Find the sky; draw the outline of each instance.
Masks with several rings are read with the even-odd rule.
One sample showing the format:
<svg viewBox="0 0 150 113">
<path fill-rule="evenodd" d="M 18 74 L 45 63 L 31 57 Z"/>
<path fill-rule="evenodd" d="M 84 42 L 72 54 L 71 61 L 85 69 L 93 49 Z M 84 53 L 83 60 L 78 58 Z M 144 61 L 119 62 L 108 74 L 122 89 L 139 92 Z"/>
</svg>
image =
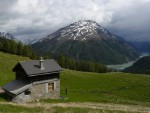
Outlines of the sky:
<svg viewBox="0 0 150 113">
<path fill-rule="evenodd" d="M 0 32 L 7 32 L 13 34 L 17 38 L 23 40 L 35 38 L 41 38 L 53 32 L 74 22 L 81 20 L 93 20 L 95 21 L 112 32 L 118 35 L 123 37 L 128 40 L 135 41 L 150 41 L 150 0 L 0 0 Z"/>
</svg>

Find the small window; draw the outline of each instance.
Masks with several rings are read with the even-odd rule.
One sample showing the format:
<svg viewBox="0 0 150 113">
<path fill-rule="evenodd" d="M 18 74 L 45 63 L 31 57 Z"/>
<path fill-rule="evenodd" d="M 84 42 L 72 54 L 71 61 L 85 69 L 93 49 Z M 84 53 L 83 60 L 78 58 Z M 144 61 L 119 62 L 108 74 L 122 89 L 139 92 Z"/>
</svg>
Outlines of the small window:
<svg viewBox="0 0 150 113">
<path fill-rule="evenodd" d="M 48 83 L 48 91 L 50 92 L 54 90 L 54 83 Z"/>
<path fill-rule="evenodd" d="M 25 95 L 30 95 L 31 93 L 31 91 L 30 90 L 26 90 L 25 93 Z"/>
</svg>

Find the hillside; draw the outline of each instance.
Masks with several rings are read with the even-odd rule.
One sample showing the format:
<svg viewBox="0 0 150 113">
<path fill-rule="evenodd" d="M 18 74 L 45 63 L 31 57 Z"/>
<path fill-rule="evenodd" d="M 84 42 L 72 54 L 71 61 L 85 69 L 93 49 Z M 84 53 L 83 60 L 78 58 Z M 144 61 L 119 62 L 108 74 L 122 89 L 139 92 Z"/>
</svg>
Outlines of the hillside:
<svg viewBox="0 0 150 113">
<path fill-rule="evenodd" d="M 91 102 L 101 102 L 120 103 L 132 103 L 137 104 L 141 103 L 150 102 L 150 96 L 149 98 L 150 90 L 150 84 L 149 86 L 150 81 L 150 77 L 146 76 L 132 74 L 120 73 L 108 73 L 104 74 L 92 73 L 82 72 L 66 70 L 62 72 L 61 77 L 61 95 L 68 98 L 68 101 Z M 66 86 L 68 89 L 68 95 L 65 95 L 64 89 L 65 89 Z"/>
<path fill-rule="evenodd" d="M 12 72 L 12 68 L 16 65 L 18 61 L 22 61 L 27 60 L 29 59 L 27 57 L 23 57 L 15 55 L 5 53 L 1 52 L 0 53 L 0 86 L 1 86 L 7 83 L 15 78 L 15 74 Z"/>
<path fill-rule="evenodd" d="M 9 112 L 13 112 L 18 113 L 22 112 L 26 113 L 31 112 L 31 113 L 36 112 L 41 112 L 45 113 L 50 112 L 54 113 L 56 112 L 60 112 L 64 113 L 69 112 L 78 112 L 82 113 L 97 112 L 101 112 L 110 113 L 114 112 L 119 113 L 124 113 L 128 112 L 135 113 L 140 111 L 143 112 L 150 111 L 149 107 L 142 107 L 145 106 L 150 106 L 150 96 L 149 98 L 150 90 L 150 77 L 141 75 L 124 73 L 100 73 L 102 74 L 97 73 L 83 72 L 69 70 L 65 70 L 61 73 L 60 77 L 61 85 L 61 93 L 62 99 L 58 100 L 54 100 L 46 99 L 48 100 L 43 100 L 40 102 L 35 102 L 27 104 L 21 104 L 19 105 L 8 102 L 4 102 L 6 97 L 2 94 L 0 92 L 0 112 L 4 113 Z M 0 68 L 1 66 L 0 75 L 0 86 L 14 79 L 14 74 L 11 70 L 18 61 L 23 60 L 28 60 L 28 58 L 18 56 L 4 53 L 0 52 Z M 67 88 L 68 92 L 66 95 L 65 91 L 65 88 Z M 119 105 L 121 104 L 127 104 L 125 105 Z M 53 104 L 48 104 L 51 103 Z"/>
<path fill-rule="evenodd" d="M 131 73 L 144 74 L 150 74 L 150 56 L 147 56 L 143 57 L 138 60 L 131 66 L 123 70 L 125 72 Z"/>
<path fill-rule="evenodd" d="M 102 74 L 96 73 L 84 72 L 68 70 L 64 70 L 61 74 L 60 76 L 61 86 L 61 96 L 65 98 L 69 98 L 66 100 L 60 100 L 58 101 L 65 102 L 100 102 L 119 103 L 138 104 L 142 104 L 146 103 L 150 106 L 150 96 L 149 98 L 150 91 L 150 87 L 149 82 L 150 84 L 150 78 L 149 76 L 145 76 L 133 74 L 121 73 L 100 73 Z M 10 81 L 14 79 L 14 73 L 11 71 L 14 66 L 18 61 L 23 60 L 28 60 L 28 58 L 16 56 L 17 55 L 12 55 L 0 52 L 0 68 L 1 66 L 0 75 L 0 86 L 1 86 Z M 65 92 L 65 88 L 69 89 L 68 90 L 68 94 L 66 96 Z M 47 102 L 54 102 L 51 100 L 44 100 Z M 0 99 L 1 101 L 1 96 Z"/>
<path fill-rule="evenodd" d="M 79 21 L 60 29 L 59 30 L 32 44 L 33 49 L 39 52 L 40 55 L 45 52 L 54 55 L 64 54 L 65 56 L 73 58 L 77 60 L 92 61 L 101 63 L 106 64 L 113 64 L 124 63 L 129 61 L 134 60 L 138 57 L 138 55 L 134 48 L 127 42 L 122 38 L 112 33 L 111 33 L 107 30 L 94 21 L 90 20 L 82 20 L 84 21 Z"/>
</svg>

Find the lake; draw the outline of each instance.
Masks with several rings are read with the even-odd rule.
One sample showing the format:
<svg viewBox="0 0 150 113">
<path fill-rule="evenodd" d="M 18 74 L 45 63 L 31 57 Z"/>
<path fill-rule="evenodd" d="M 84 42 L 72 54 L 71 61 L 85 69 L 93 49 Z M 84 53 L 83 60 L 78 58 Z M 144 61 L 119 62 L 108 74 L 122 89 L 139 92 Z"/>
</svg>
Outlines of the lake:
<svg viewBox="0 0 150 113">
<path fill-rule="evenodd" d="M 129 63 L 119 64 L 107 65 L 108 68 L 119 70 L 122 70 L 130 66 L 139 59 L 145 56 L 146 56 L 150 55 L 150 53 L 142 53 L 139 58 L 133 61 L 127 62 Z"/>
</svg>

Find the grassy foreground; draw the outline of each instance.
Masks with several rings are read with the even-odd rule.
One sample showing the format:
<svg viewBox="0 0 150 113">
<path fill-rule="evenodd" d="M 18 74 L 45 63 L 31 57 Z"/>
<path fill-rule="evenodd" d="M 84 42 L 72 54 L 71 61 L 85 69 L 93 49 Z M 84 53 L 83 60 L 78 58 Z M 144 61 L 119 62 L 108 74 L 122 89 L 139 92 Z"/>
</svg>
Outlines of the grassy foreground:
<svg viewBox="0 0 150 113">
<path fill-rule="evenodd" d="M 150 95 L 149 97 L 150 91 L 150 76 L 139 75 L 135 74 L 119 73 L 101 73 L 103 74 L 97 73 L 84 72 L 68 70 L 63 70 L 65 71 L 61 72 L 60 78 L 61 84 L 61 95 L 63 98 L 62 100 L 58 100 L 64 102 L 68 101 L 81 102 L 103 102 L 124 103 L 130 103 L 134 104 L 141 103 L 150 103 Z M 12 68 L 15 66 L 18 61 L 28 60 L 28 58 L 4 53 L 0 52 L 0 68 L 1 66 L 0 73 L 0 86 L 1 86 L 7 83 L 15 78 L 15 74 L 12 72 Z M 65 88 L 67 88 L 67 93 L 66 95 Z M 49 101 L 54 101 L 52 100 L 46 100 Z"/>
<path fill-rule="evenodd" d="M 47 102 L 97 102 L 107 103 L 128 104 L 134 104 L 139 105 L 150 106 L 150 76 L 134 74 L 122 73 L 95 73 L 83 72 L 68 70 L 63 70 L 65 71 L 61 72 L 60 78 L 61 84 L 61 93 L 62 99 L 56 100 L 47 99 L 42 101 Z M 12 55 L 0 52 L 0 86 L 1 86 L 9 82 L 14 79 L 15 79 L 15 75 L 12 71 L 12 69 L 16 64 L 19 61 L 29 60 L 27 59 L 29 58 Z M 26 112 L 25 113 L 29 111 L 32 112 L 40 112 L 45 109 L 41 108 L 27 108 L 19 106 L 15 107 L 14 108 L 11 104 L 6 106 L 0 105 L 0 112 L 12 112 L 9 109 L 17 113 L 21 107 L 21 109 Z M 76 108 L 67 108 L 55 107 L 49 110 L 55 111 L 53 112 L 55 113 L 61 111 L 65 113 L 65 111 L 71 111 L 75 112 L 82 111 L 79 113 L 85 112 L 94 111 L 90 109 Z M 0 101 L 5 101 L 4 98 L 8 98 L 3 94 L 0 94 Z M 108 110 L 104 110 L 106 111 L 105 113 L 112 113 L 112 112 Z M 97 110 L 95 111 L 102 112 L 103 113 L 103 110 Z M 65 90 L 67 87 L 67 95 L 65 91 Z M 116 113 L 121 113 L 120 111 L 118 112 L 116 110 Z"/>
<path fill-rule="evenodd" d="M 19 106 L 9 105 L 0 105 L 0 113 L 139 113 L 137 112 L 130 112 L 122 111 L 118 110 L 120 111 L 112 110 L 114 111 L 110 110 L 107 110 L 95 109 L 79 108 L 75 108 L 69 107 L 65 108 L 61 107 L 54 107 L 50 108 L 34 107 L 32 108 L 28 107 L 24 107 L 17 105 Z"/>
<path fill-rule="evenodd" d="M 81 72 L 77 71 L 65 70 L 61 73 L 60 80 L 61 78 L 61 95 L 64 97 L 66 97 L 64 101 L 92 102 L 105 102 L 118 103 L 137 104 L 146 104 L 150 105 L 150 95 L 149 97 L 150 91 L 150 76 L 138 75 L 134 74 L 120 73 L 105 73 L 101 74 L 97 73 Z M 66 87 L 68 91 L 66 95 L 65 89 Z"/>
<path fill-rule="evenodd" d="M 8 105 L 0 105 L 0 113 L 42 113 L 40 112 L 44 111 L 44 109 L 39 107 L 36 107 L 36 109 L 34 108 L 29 108 L 20 106 Z"/>
</svg>

